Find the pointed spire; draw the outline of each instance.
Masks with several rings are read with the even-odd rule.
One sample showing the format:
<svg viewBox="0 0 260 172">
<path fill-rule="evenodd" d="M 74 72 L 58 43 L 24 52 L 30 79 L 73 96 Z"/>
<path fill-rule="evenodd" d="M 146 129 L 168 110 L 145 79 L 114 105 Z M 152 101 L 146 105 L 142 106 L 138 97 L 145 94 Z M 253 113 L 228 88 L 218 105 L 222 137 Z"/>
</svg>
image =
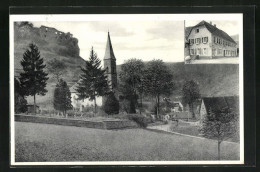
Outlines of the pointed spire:
<svg viewBox="0 0 260 172">
<path fill-rule="evenodd" d="M 109 32 L 108 30 L 108 35 L 106 49 L 104 59 L 116 59 L 114 54 L 111 41 Z"/>
</svg>

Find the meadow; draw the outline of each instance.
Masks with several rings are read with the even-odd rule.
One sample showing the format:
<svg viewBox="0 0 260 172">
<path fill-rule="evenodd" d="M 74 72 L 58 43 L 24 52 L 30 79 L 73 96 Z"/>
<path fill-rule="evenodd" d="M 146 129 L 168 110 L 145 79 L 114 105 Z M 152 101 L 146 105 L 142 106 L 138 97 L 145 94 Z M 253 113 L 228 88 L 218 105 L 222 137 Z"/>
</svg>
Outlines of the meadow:
<svg viewBox="0 0 260 172">
<path fill-rule="evenodd" d="M 107 130 L 56 125 L 21 122 L 15 122 L 15 162 L 51 162 L 74 161 L 171 161 L 194 160 L 217 160 L 217 142 L 213 140 L 192 138 L 183 136 L 160 132 L 153 131 L 139 128 L 119 130 Z M 221 145 L 221 160 L 239 160 L 239 144 L 224 142 Z"/>
</svg>

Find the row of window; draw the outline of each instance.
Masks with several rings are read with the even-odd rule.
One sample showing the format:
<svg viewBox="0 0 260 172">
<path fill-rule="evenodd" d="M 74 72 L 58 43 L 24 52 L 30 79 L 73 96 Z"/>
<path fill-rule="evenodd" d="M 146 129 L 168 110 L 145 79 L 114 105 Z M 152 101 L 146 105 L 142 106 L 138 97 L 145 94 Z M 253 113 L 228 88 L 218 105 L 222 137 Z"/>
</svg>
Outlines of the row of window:
<svg viewBox="0 0 260 172">
<path fill-rule="evenodd" d="M 213 37 L 213 42 L 216 44 L 218 44 L 226 46 L 235 47 L 235 44 L 232 43 L 228 41 L 226 41 L 217 37 Z"/>
<path fill-rule="evenodd" d="M 208 55 L 208 48 L 198 48 L 196 49 L 190 49 L 190 55 Z"/>
<path fill-rule="evenodd" d="M 223 56 L 236 56 L 236 51 L 228 50 L 216 49 L 212 49 L 212 52 L 213 56 L 219 55 L 221 56 L 225 55 Z M 196 48 L 194 49 L 190 49 L 190 55 L 208 55 L 208 48 Z"/>
<path fill-rule="evenodd" d="M 203 37 L 201 38 L 189 39 L 189 43 L 192 45 L 193 44 L 200 44 L 201 42 L 205 44 L 206 43 L 208 42 L 208 37 Z"/>
</svg>

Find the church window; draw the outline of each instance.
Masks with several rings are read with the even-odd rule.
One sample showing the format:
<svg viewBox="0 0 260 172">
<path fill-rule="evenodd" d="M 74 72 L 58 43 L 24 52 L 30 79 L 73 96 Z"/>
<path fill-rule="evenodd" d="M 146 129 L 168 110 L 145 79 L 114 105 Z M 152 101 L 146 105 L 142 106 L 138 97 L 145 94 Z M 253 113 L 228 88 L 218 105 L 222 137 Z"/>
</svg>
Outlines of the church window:
<svg viewBox="0 0 260 172">
<path fill-rule="evenodd" d="M 195 31 L 195 33 L 199 33 L 199 29 L 198 27 Z"/>
</svg>

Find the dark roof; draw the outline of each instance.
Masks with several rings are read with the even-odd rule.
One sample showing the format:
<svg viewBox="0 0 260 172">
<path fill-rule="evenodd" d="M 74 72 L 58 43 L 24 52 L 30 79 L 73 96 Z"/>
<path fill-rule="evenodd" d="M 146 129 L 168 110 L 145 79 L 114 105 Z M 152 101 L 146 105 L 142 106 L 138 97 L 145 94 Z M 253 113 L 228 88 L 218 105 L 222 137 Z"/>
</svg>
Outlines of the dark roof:
<svg viewBox="0 0 260 172">
<path fill-rule="evenodd" d="M 192 29 L 199 26 L 203 26 L 204 25 L 209 31 L 210 32 L 216 36 L 220 37 L 236 44 L 236 43 L 227 33 L 213 25 L 203 20 L 204 21 L 202 21 L 196 25 L 191 28 L 187 35 L 187 37 L 188 37 Z M 186 30 L 185 33 L 186 35 Z"/>
<path fill-rule="evenodd" d="M 112 45 L 109 32 L 108 33 L 107 44 L 105 52 L 104 59 L 116 59 L 114 54 Z"/>
<path fill-rule="evenodd" d="M 239 113 L 239 97 L 237 96 L 230 96 L 226 97 L 205 97 L 201 99 L 203 100 L 207 112 L 208 114 L 210 109 L 214 111 L 215 110 L 220 110 L 224 108 L 229 108 L 233 111 L 237 113 Z"/>
<path fill-rule="evenodd" d="M 191 31 L 193 27 L 185 27 L 185 35 L 186 41 L 188 37 L 190 32 Z"/>
</svg>

